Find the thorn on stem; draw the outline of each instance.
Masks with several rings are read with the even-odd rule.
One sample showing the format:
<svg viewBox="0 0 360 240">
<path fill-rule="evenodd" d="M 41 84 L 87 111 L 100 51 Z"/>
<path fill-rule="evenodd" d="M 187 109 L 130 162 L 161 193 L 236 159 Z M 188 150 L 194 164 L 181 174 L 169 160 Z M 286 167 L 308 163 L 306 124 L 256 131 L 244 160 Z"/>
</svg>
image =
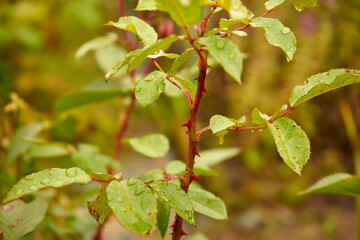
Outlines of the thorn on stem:
<svg viewBox="0 0 360 240">
<path fill-rule="evenodd" d="M 199 76 L 198 76 L 193 80 L 199 80 Z"/>
<path fill-rule="evenodd" d="M 208 95 L 208 93 L 205 87 L 203 87 L 202 91 Z"/>
<path fill-rule="evenodd" d="M 189 128 L 190 124 L 190 121 L 188 121 L 180 126 Z"/>
<path fill-rule="evenodd" d="M 198 148 L 194 148 L 194 151 L 193 149 L 195 156 L 196 154 L 199 158 L 200 156 L 200 155 L 197 149 Z"/>
<path fill-rule="evenodd" d="M 181 236 L 185 235 L 189 235 L 187 233 L 182 230 L 181 231 Z"/>
<path fill-rule="evenodd" d="M 191 182 L 195 180 L 196 181 L 200 182 L 199 178 L 193 173 L 191 177 Z"/>
<path fill-rule="evenodd" d="M 170 228 L 174 228 L 176 224 L 175 225 L 175 221 L 171 226 L 168 227 Z"/>
</svg>

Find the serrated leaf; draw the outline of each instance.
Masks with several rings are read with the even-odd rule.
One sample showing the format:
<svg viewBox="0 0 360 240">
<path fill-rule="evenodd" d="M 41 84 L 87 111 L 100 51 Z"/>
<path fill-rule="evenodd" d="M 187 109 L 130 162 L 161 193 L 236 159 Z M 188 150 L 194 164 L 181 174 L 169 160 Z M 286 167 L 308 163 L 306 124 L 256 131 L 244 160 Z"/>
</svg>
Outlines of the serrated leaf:
<svg viewBox="0 0 360 240">
<path fill-rule="evenodd" d="M 162 237 L 164 240 L 168 226 L 170 214 L 170 208 L 168 204 L 159 198 L 157 200 L 157 207 L 158 211 L 157 218 L 157 225 L 160 231 Z"/>
<path fill-rule="evenodd" d="M 142 45 L 149 45 L 153 44 L 157 41 L 158 37 L 158 36 L 154 28 L 144 21 L 136 17 L 132 16 L 128 16 L 126 17 L 120 17 L 118 21 L 114 22 L 111 21 L 105 25 L 108 25 L 113 26 L 120 29 L 130 31 L 136 34 L 137 37 Z"/>
<path fill-rule="evenodd" d="M 249 19 L 253 18 L 253 14 L 244 6 L 240 0 L 217 0 L 216 3 L 218 6 L 226 10 L 229 14 L 232 19 L 241 21 L 242 22 L 246 24 L 248 23 Z"/>
<path fill-rule="evenodd" d="M 236 125 L 235 123 L 228 118 L 221 115 L 214 115 L 210 120 L 210 129 L 212 130 L 213 134 L 215 134 L 219 132 L 227 129 L 231 127 Z"/>
<path fill-rule="evenodd" d="M 138 81 L 137 82 L 135 86 L 135 96 L 138 102 L 144 107 L 145 107 L 154 103 L 158 100 L 165 88 L 165 81 L 167 77 L 166 73 L 165 73 L 158 71 L 153 71 L 142 79 Z"/>
<path fill-rule="evenodd" d="M 178 25 L 185 26 L 191 26 L 197 23 L 202 19 L 203 5 L 202 1 L 196 0 L 171 0 L 173 1 L 165 0 L 155 0 L 158 10 L 161 11 L 167 12 L 171 17 Z"/>
<path fill-rule="evenodd" d="M 40 190 L 47 187 L 52 187 L 57 188 L 66 186 L 74 183 L 83 184 L 87 184 L 91 182 L 91 177 L 79 168 L 75 167 L 73 168 L 65 169 L 55 168 L 44 170 L 28 175 L 17 182 L 11 189 L 7 194 L 4 200 L 3 199 L 3 204 L 9 202 Z"/>
<path fill-rule="evenodd" d="M 114 33 L 109 33 L 105 36 L 103 36 L 97 37 L 85 43 L 76 51 L 75 56 L 77 58 L 79 58 L 87 54 L 89 51 L 96 50 L 111 44 L 115 42 L 118 38 L 116 34 Z"/>
<path fill-rule="evenodd" d="M 48 203 L 44 200 L 40 198 L 37 198 L 31 202 L 26 204 L 22 201 L 15 201 L 6 205 L 2 206 L 0 209 L 0 228 L 2 231 L 4 239 L 11 240 L 15 240 L 22 239 L 22 237 L 28 233 L 33 231 L 40 222 L 44 219 L 46 211 L 48 207 Z"/>
<path fill-rule="evenodd" d="M 154 0 L 139 0 L 138 3 L 137 7 L 134 9 L 137 11 L 153 11 L 157 10 L 156 1 Z"/>
<path fill-rule="evenodd" d="M 205 166 L 210 167 L 232 158 L 240 154 L 240 150 L 241 149 L 233 147 L 235 148 L 215 148 L 207 150 L 201 151 L 200 150 L 200 155 L 201 157 L 196 156 L 195 159 L 195 163 L 200 165 L 198 166 Z"/>
<path fill-rule="evenodd" d="M 157 205 L 156 200 L 150 189 L 141 181 L 137 179 L 132 178 L 125 180 L 120 182 L 116 181 L 112 181 L 107 188 L 107 192 L 108 204 L 114 213 L 120 224 L 132 232 L 144 236 L 151 234 L 155 229 L 156 223 Z"/>
<path fill-rule="evenodd" d="M 188 194 L 193 204 L 195 211 L 215 219 L 227 219 L 227 214 L 226 207 L 224 203 L 221 199 L 217 197 L 213 194 L 205 190 L 200 189 L 190 188 L 188 192 Z"/>
<path fill-rule="evenodd" d="M 224 69 L 224 70 L 238 82 L 241 83 L 241 77 L 243 66 L 243 57 L 236 45 L 229 40 L 230 39 L 221 38 L 214 36 L 210 36 L 208 37 L 199 39 L 199 43 L 207 46 L 208 50 L 210 54 Z"/>
<path fill-rule="evenodd" d="M 186 192 L 181 189 L 181 187 L 169 182 L 155 182 L 149 185 L 154 189 L 159 198 L 160 198 L 171 206 L 180 217 L 195 227 L 196 225 L 193 206 L 191 201 L 189 197 Z"/>
<path fill-rule="evenodd" d="M 92 201 L 88 201 L 87 204 L 88 210 L 91 216 L 97 221 L 101 224 L 103 224 L 111 211 L 110 207 L 108 205 L 107 192 L 107 188 L 109 184 L 110 183 L 101 183 L 101 188 L 97 197 L 97 198 Z"/>
<path fill-rule="evenodd" d="M 104 102 L 122 96 L 126 96 L 131 94 L 131 91 L 127 91 L 122 89 L 111 89 L 105 90 L 90 90 L 82 91 L 71 93 L 62 97 L 61 99 L 57 101 L 55 106 L 56 110 L 62 112 L 70 110 L 88 105 Z"/>
<path fill-rule="evenodd" d="M 327 72 L 322 73 L 311 76 L 303 85 L 299 85 L 295 87 L 290 96 L 289 101 L 291 107 L 295 107 L 300 104 L 310 99 L 319 95 L 336 89 L 342 87 L 352 84 L 356 83 L 360 83 L 360 70 L 338 69 L 334 69 Z"/>
<path fill-rule="evenodd" d="M 300 194 L 336 194 L 343 195 L 359 197 L 360 193 L 360 177 L 358 176 L 351 175 L 347 173 L 337 173 L 325 177 L 320 180 Z"/>
<path fill-rule="evenodd" d="M 261 113 L 257 108 L 254 108 L 252 112 L 252 122 L 256 125 L 261 126 L 266 125 L 266 122 L 270 120 L 270 117 L 265 114 Z"/>
<path fill-rule="evenodd" d="M 294 5 L 295 9 L 299 11 L 303 10 L 306 7 L 313 7 L 317 6 L 317 0 L 268 0 L 265 4 L 266 9 L 269 10 L 280 7 L 282 7 L 290 5 Z"/>
<path fill-rule="evenodd" d="M 25 138 L 32 138 L 36 136 L 43 129 L 45 125 L 45 123 L 32 123 L 18 129 L 16 132 L 14 137 L 12 141 L 7 155 L 4 163 L 2 167 L 5 167 L 12 163 L 13 161 L 28 149 L 28 148 L 32 145 L 22 140 Z"/>
<path fill-rule="evenodd" d="M 154 158 L 161 157 L 165 156 L 168 152 L 170 147 L 169 145 L 169 141 L 167 137 L 161 134 L 148 134 L 150 135 L 145 135 L 141 137 L 133 138 L 129 139 L 129 142 L 132 148 L 139 153 L 144 156 L 150 158 Z"/>
<path fill-rule="evenodd" d="M 310 144 L 308 138 L 305 133 L 293 120 L 286 118 L 280 118 L 272 123 L 267 121 L 268 130 L 269 129 L 274 139 L 276 144 L 277 150 L 284 161 L 290 168 L 298 174 L 301 175 L 301 171 L 303 167 L 307 162 L 309 158 L 310 154 Z"/>
<path fill-rule="evenodd" d="M 173 63 L 169 72 L 169 74 L 172 78 L 177 73 L 179 69 L 189 57 L 193 51 L 193 48 L 188 48 L 190 49 L 186 49 L 180 56 L 175 59 Z"/>
<path fill-rule="evenodd" d="M 164 179 L 164 174 L 162 170 L 160 169 L 151 169 L 140 175 L 138 178 L 139 179 L 145 182 L 154 181 L 159 181 Z"/>
<path fill-rule="evenodd" d="M 269 44 L 281 48 L 287 57 L 287 61 L 292 61 L 295 54 L 297 42 L 295 36 L 289 28 L 284 26 L 278 19 L 274 19 L 261 17 L 257 17 L 252 19 L 250 23 L 252 27 L 260 28 L 264 29 L 265 33 L 265 37 Z"/>
<path fill-rule="evenodd" d="M 129 61 L 128 71 L 129 73 L 138 67 L 148 56 L 160 51 L 166 51 L 171 45 L 173 43 L 181 39 L 179 37 L 175 35 L 170 35 L 170 36 L 159 40 L 155 43 L 151 45 L 146 46 L 137 53 L 133 55 L 131 59 Z"/>
</svg>

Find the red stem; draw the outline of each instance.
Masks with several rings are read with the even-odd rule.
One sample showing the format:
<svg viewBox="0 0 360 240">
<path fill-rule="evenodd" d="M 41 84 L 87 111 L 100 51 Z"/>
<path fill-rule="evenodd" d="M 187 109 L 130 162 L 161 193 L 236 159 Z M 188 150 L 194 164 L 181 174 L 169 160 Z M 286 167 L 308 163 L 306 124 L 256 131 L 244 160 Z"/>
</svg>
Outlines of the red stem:
<svg viewBox="0 0 360 240">
<path fill-rule="evenodd" d="M 92 181 L 101 182 L 109 183 L 114 180 L 107 180 L 99 179 L 91 177 L 91 178 Z"/>
</svg>

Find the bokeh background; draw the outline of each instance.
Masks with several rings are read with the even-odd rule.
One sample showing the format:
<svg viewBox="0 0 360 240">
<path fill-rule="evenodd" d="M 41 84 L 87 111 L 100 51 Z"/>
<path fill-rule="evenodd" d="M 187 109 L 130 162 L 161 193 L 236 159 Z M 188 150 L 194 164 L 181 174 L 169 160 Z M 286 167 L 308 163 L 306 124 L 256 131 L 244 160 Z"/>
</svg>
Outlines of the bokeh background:
<svg viewBox="0 0 360 240">
<path fill-rule="evenodd" d="M 353 199 L 349 197 L 320 195 L 303 197 L 297 194 L 317 180 L 332 173 L 343 172 L 353 173 L 353 152 L 357 150 L 349 136 L 353 135 L 359 138 L 360 120 L 360 86 L 354 85 L 318 97 L 298 107 L 290 116 L 305 130 L 311 142 L 311 158 L 300 177 L 290 170 L 279 157 L 270 134 L 266 132 L 245 132 L 228 134 L 223 145 L 219 145 L 215 137 L 209 132 L 203 135 L 200 150 L 222 147 L 238 147 L 242 150 L 239 155 L 215 167 L 221 176 L 213 178 L 203 177 L 201 181 L 205 188 L 222 198 L 227 205 L 229 220 L 219 221 L 198 215 L 198 229 L 187 228 L 187 232 L 202 231 L 209 239 L 270 240 L 288 239 L 297 240 L 351 240 L 356 239 L 356 223 Z M 124 110 L 128 100 L 116 100 L 63 113 L 57 112 L 54 107 L 57 100 L 66 94 L 80 89 L 87 85 L 104 81 L 104 75 L 117 58 L 116 54 L 123 51 L 121 47 L 88 53 L 83 58 L 75 58 L 75 52 L 84 43 L 95 37 L 114 31 L 121 37 L 121 32 L 102 24 L 119 19 L 117 1 L 85 0 L 0 0 L 0 163 L 4 162 L 9 145 L 16 129 L 31 122 L 48 120 L 51 124 L 48 131 L 44 131 L 41 137 L 50 141 L 63 141 L 75 144 L 86 142 L 98 146 L 102 153 L 112 156 L 119 119 Z M 298 12 L 290 6 L 273 12 L 268 17 L 279 18 L 284 24 L 292 29 L 298 40 L 298 50 L 293 61 L 288 63 L 281 50 L 267 44 L 260 29 L 247 29 L 248 37 L 233 39 L 246 56 L 244 63 L 243 84 L 239 85 L 218 67 L 213 68 L 209 74 L 206 85 L 209 94 L 203 98 L 198 126 L 205 126 L 212 115 L 217 114 L 238 118 L 244 115 L 250 120 L 252 108 L 257 107 L 264 113 L 271 114 L 285 104 L 293 87 L 303 82 L 311 75 L 334 68 L 360 69 L 360 2 L 356 0 L 341 1 L 331 0 L 318 0 L 319 6 Z M 82 192 L 76 187 L 70 187 L 63 190 L 43 192 L 52 202 L 45 220 L 28 239 L 90 239 L 97 227 L 96 223 L 86 211 L 86 201 L 91 200 L 95 197 L 97 186 L 92 186 Z M 133 137 L 155 132 L 163 133 L 171 139 L 171 152 L 162 161 L 184 159 L 187 151 L 187 137 L 184 129 L 179 126 L 188 119 L 187 103 L 183 97 L 169 93 L 161 97 L 156 105 L 146 108 L 136 105 L 126 136 Z M 65 159 L 20 159 L 6 169 L 1 169 L 1 198 L 17 179 L 24 174 L 51 166 L 63 166 Z M 120 159 L 125 177 L 135 177 L 145 171 L 158 166 L 155 161 L 143 158 L 131 150 L 127 145 L 121 151 Z M 124 230 L 112 218 L 104 229 L 105 239 L 137 239 L 139 238 Z M 245 5 L 258 16 L 265 12 L 264 0 L 242 0 Z M 150 21 L 158 29 L 167 19 L 167 15 L 157 12 Z M 136 0 L 124 0 L 126 15 L 135 15 Z M 209 27 L 217 27 L 220 17 L 226 17 L 226 13 L 220 11 L 211 19 Z M 188 47 L 187 42 L 174 46 L 171 51 L 178 53 Z M 161 64 L 166 70 L 170 65 L 169 60 L 161 60 Z M 192 68 L 197 64 L 194 56 L 187 67 Z M 351 121 L 355 122 L 357 129 L 349 127 Z M 179 34 L 183 30 L 174 27 Z"/>
</svg>

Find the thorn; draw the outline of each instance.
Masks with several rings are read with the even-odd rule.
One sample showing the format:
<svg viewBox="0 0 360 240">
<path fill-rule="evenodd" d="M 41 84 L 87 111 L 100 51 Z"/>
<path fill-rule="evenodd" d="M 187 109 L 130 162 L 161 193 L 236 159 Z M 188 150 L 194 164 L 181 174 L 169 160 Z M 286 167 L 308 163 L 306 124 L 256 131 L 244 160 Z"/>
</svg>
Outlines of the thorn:
<svg viewBox="0 0 360 240">
<path fill-rule="evenodd" d="M 188 121 L 180 126 L 185 127 L 189 128 L 190 124 L 190 122 Z"/>
<path fill-rule="evenodd" d="M 208 66 L 206 67 L 211 69 L 212 67 L 210 65 L 206 65 Z"/>
<path fill-rule="evenodd" d="M 181 231 L 181 236 L 185 235 L 189 235 L 187 233 L 182 230 Z"/>
<path fill-rule="evenodd" d="M 208 96 L 208 93 L 205 87 L 203 87 L 202 91 L 206 93 Z"/>
<path fill-rule="evenodd" d="M 199 76 L 198 76 L 193 80 L 199 80 Z"/>
<path fill-rule="evenodd" d="M 193 173 L 191 177 L 191 183 L 194 179 L 195 180 L 199 182 L 200 182 L 199 178 Z"/>
<path fill-rule="evenodd" d="M 170 226 L 168 227 L 170 228 L 174 228 L 175 227 L 175 223 L 174 223 Z"/>
<path fill-rule="evenodd" d="M 199 157 L 200 157 L 199 153 L 197 149 L 198 148 L 194 148 L 194 154 L 198 156 Z"/>
</svg>

